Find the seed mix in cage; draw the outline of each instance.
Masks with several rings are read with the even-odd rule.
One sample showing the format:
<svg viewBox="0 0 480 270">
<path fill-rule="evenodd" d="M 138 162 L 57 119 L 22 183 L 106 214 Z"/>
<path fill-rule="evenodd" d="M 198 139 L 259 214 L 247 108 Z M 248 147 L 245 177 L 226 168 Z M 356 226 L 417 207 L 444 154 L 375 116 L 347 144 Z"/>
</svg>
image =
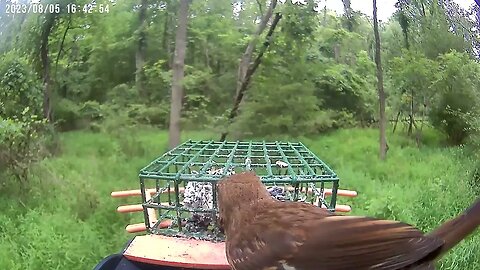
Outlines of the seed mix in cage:
<svg viewBox="0 0 480 270">
<path fill-rule="evenodd" d="M 276 165 L 281 168 L 285 168 L 288 167 L 288 163 L 287 163 L 283 161 L 279 160 L 275 162 Z"/>
<path fill-rule="evenodd" d="M 193 209 L 213 209 L 213 197 L 212 184 L 209 182 L 203 182 L 189 181 L 185 187 L 184 194 L 183 205 L 188 208 Z M 191 218 L 186 220 L 185 228 L 191 232 L 195 232 L 208 231 L 212 221 L 213 221 L 210 213 L 193 213 Z M 214 166 L 207 171 L 207 174 L 214 175 L 222 175 L 225 169 L 221 168 L 217 169 Z M 231 175 L 235 173 L 233 168 L 229 168 L 225 174 L 226 175 Z M 192 170 L 192 174 L 198 174 L 198 172 Z"/>
<path fill-rule="evenodd" d="M 271 186 L 273 187 L 268 187 L 267 190 L 273 198 L 274 198 L 280 201 L 285 201 L 287 198 L 286 193 L 284 188 L 276 186 Z"/>
<path fill-rule="evenodd" d="M 209 182 L 201 182 L 189 181 L 185 187 L 183 203 L 185 207 L 193 209 L 213 209 L 213 201 L 212 184 Z M 208 231 L 208 227 L 211 225 L 212 219 L 210 213 L 194 213 L 191 218 L 188 219 L 185 226 L 188 231 L 195 232 Z M 287 192 L 283 187 L 275 186 L 266 188 L 272 197 L 280 201 L 287 201 Z M 222 175 L 225 169 L 223 168 L 216 169 L 213 165 L 207 172 L 207 174 L 214 175 Z M 251 170 L 251 159 L 247 157 L 245 160 L 245 170 Z M 288 163 L 278 160 L 280 161 L 275 162 L 277 166 L 283 168 L 288 167 Z M 229 168 L 225 174 L 227 176 L 235 174 L 234 168 Z M 192 170 L 193 175 L 199 173 L 196 171 Z"/>
</svg>

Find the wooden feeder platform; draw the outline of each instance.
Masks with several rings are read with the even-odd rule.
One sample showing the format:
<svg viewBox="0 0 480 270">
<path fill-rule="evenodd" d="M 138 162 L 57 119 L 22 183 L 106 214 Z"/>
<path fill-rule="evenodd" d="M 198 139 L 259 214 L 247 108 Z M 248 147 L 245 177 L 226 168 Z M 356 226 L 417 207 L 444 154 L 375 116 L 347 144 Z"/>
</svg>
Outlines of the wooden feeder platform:
<svg viewBox="0 0 480 270">
<path fill-rule="evenodd" d="M 225 270 L 230 269 L 225 254 L 225 247 L 224 242 L 214 243 L 209 241 L 192 239 L 185 239 L 159 235 L 145 235 L 135 237 L 123 254 L 129 260 L 146 263 L 154 265 L 167 266 L 192 269 L 220 269 Z"/>
</svg>

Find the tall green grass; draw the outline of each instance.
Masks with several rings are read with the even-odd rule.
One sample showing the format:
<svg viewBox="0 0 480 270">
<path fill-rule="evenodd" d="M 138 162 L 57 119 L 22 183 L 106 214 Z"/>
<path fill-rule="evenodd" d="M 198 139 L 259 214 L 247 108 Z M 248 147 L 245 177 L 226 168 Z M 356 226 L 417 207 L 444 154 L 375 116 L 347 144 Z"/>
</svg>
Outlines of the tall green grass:
<svg viewBox="0 0 480 270">
<path fill-rule="evenodd" d="M 126 224 L 142 222 L 141 213 L 119 214 L 114 211 L 119 204 L 138 202 L 138 198 L 112 199 L 109 192 L 116 190 L 138 188 L 137 174 L 140 169 L 167 149 L 167 132 L 152 129 L 142 130 L 129 130 L 119 134 L 111 135 L 102 133 L 72 132 L 61 134 L 61 155 L 42 162 L 35 167 L 30 190 L 16 190 L 13 184 L 0 189 L 0 269 L 92 269 L 97 262 L 107 255 L 119 251 L 132 236 L 123 231 Z M 357 190 L 360 196 L 350 199 L 340 198 L 339 203 L 352 204 L 354 214 L 401 220 L 413 224 L 426 231 L 433 229 L 447 219 L 458 214 L 476 198 L 468 185 L 470 162 L 461 155 L 461 149 L 451 149 L 438 146 L 438 136 L 434 134 L 427 136 L 425 146 L 419 149 L 410 140 L 398 135 L 390 135 L 388 158 L 385 162 L 380 162 L 377 157 L 378 131 L 369 129 L 354 129 L 335 132 L 328 135 L 300 139 L 335 170 L 340 177 L 341 188 Z M 439 269 L 480 269 L 480 234 L 477 233 L 458 246 L 439 263 Z M 183 133 L 183 140 L 189 139 L 216 138 L 216 134 L 201 132 Z"/>
</svg>

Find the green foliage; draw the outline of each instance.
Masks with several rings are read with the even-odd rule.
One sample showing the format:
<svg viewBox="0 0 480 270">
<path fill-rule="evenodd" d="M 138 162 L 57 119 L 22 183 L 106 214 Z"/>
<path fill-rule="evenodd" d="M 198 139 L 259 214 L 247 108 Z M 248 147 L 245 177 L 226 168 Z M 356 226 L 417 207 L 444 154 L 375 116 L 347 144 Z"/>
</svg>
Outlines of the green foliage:
<svg viewBox="0 0 480 270">
<path fill-rule="evenodd" d="M 384 27 L 383 31 L 380 32 L 381 43 L 382 47 L 382 62 L 386 64 L 385 66 L 386 70 L 390 68 L 389 62 L 395 57 L 401 56 L 404 51 L 405 47 L 405 41 L 404 34 L 400 25 L 397 20 L 390 20 Z M 373 55 L 373 50 L 372 48 L 368 51 Z M 373 41 L 371 46 L 373 47 Z"/>
<path fill-rule="evenodd" d="M 168 94 L 171 88 L 171 80 L 172 74 L 170 71 L 166 71 L 165 65 L 165 60 L 160 60 L 151 65 L 144 66 L 147 87 L 148 91 L 149 99 L 152 101 L 156 101 L 164 99 Z M 115 94 L 117 91 L 112 90 Z"/>
<path fill-rule="evenodd" d="M 141 104 L 133 104 L 127 107 L 127 113 L 130 118 L 136 123 L 155 126 L 163 128 L 167 128 L 168 124 L 169 111 L 170 109 L 169 105 L 166 101 L 161 103 L 148 106 Z"/>
<path fill-rule="evenodd" d="M 65 131 L 72 130 L 78 128 L 78 120 L 80 117 L 80 109 L 78 104 L 69 99 L 59 99 L 55 104 L 54 109 L 53 107 L 54 113 L 54 118 L 60 130 Z"/>
<path fill-rule="evenodd" d="M 135 87 L 131 87 L 130 85 L 126 84 L 120 84 L 113 87 L 114 88 L 108 90 L 106 94 L 106 103 L 115 104 L 119 106 L 125 106 L 129 104 L 138 102 L 139 98 L 137 90 Z"/>
<path fill-rule="evenodd" d="M 319 111 L 316 98 L 314 95 L 314 88 L 312 84 L 307 82 L 302 84 L 295 83 L 284 85 L 274 82 L 268 82 L 265 86 L 261 86 L 253 92 L 245 106 L 242 110 L 242 114 L 236 124 L 234 133 L 243 136 L 263 136 L 267 137 L 290 134 L 297 135 L 312 133 L 317 128 L 316 125 L 321 123 L 316 123 L 317 112 Z"/>
<path fill-rule="evenodd" d="M 3 118 L 18 116 L 21 114 L 23 109 L 29 107 L 29 114 L 37 114 L 41 112 L 42 106 L 42 92 L 39 81 L 37 79 L 27 60 L 19 55 L 20 53 L 16 51 L 10 51 L 0 57 L 0 116 L 5 117 Z"/>
<path fill-rule="evenodd" d="M 201 129 L 203 128 L 212 121 L 211 117 L 207 109 L 210 103 L 207 97 L 203 95 L 197 95 L 192 94 L 192 95 L 185 95 L 184 105 L 183 122 L 182 124 L 184 128 L 189 129 Z"/>
<path fill-rule="evenodd" d="M 478 75 L 480 70 L 478 64 L 472 60 L 464 53 L 452 52 L 439 57 L 440 67 L 439 71 L 436 75 L 436 80 L 433 86 L 436 90 L 436 95 L 429 116 L 433 125 L 440 130 L 446 133 L 451 144 L 459 144 L 464 143 L 468 136 L 470 124 L 458 115 L 467 114 L 472 114 L 478 117 L 478 111 L 475 111 L 475 105 L 478 104 L 478 90 L 480 86 L 480 82 Z"/>
<path fill-rule="evenodd" d="M 44 160 L 35 173 L 39 182 L 22 204 L 18 201 L 0 196 L 0 245 L 0 269 L 66 269 L 77 270 L 94 267 L 103 257 L 116 252 L 132 237 L 123 231 L 126 224 L 140 222 L 143 218 L 141 212 L 129 215 L 119 214 L 113 210 L 121 203 L 138 203 L 138 197 L 119 202 L 107 195 L 112 191 L 131 188 L 138 184 L 137 171 L 161 153 L 167 144 L 168 132 L 150 129 L 138 129 L 116 136 L 103 133 L 93 133 L 78 131 L 62 134 L 63 152 L 61 156 Z M 366 215 L 403 221 L 416 226 L 425 231 L 431 230 L 449 218 L 458 214 L 472 202 L 475 197 L 466 180 L 469 176 L 470 161 L 462 158 L 457 149 L 439 149 L 435 146 L 418 149 L 415 144 L 402 136 L 389 134 L 390 155 L 385 163 L 371 163 L 377 154 L 377 131 L 372 129 L 351 129 L 301 140 L 332 167 L 339 175 L 341 188 L 356 190 L 360 195 L 355 198 L 340 198 L 338 203 L 352 205 L 352 215 Z M 455 248 L 439 262 L 438 269 L 445 270 L 476 269 L 480 267 L 479 248 L 479 235 L 475 234 Z M 185 132 L 183 139 L 210 139 L 217 134 Z M 130 141 L 138 150 L 127 152 L 126 141 Z M 120 137 L 130 138 L 122 141 Z"/>
<path fill-rule="evenodd" d="M 82 118 L 90 122 L 98 121 L 104 118 L 105 116 L 102 107 L 103 106 L 96 101 L 88 101 L 83 104 L 83 106 L 79 108 L 79 112 Z"/>
<path fill-rule="evenodd" d="M 401 111 L 415 114 L 426 113 L 424 103 L 433 96 L 438 89 L 434 88 L 435 77 L 438 71 L 438 62 L 431 60 L 420 54 L 414 52 L 404 51 L 401 56 L 393 58 L 390 64 L 389 74 L 391 79 L 393 97 L 391 102 L 395 111 Z M 412 101 L 413 103 L 413 112 L 412 109 Z"/>
<path fill-rule="evenodd" d="M 305 42 L 313 40 L 315 31 L 318 23 L 317 22 L 316 15 L 317 15 L 314 11 L 314 5 L 313 1 L 308 1 L 308 4 L 303 6 L 298 6 L 290 4 L 285 5 L 282 12 L 282 18 L 281 31 L 285 36 L 287 41 L 293 41 L 297 44 L 305 44 Z"/>
<path fill-rule="evenodd" d="M 375 91 L 373 85 L 367 80 L 368 78 L 360 76 L 347 66 L 341 65 L 333 65 L 323 71 L 319 77 L 315 81 L 316 90 L 315 92 L 318 99 L 322 101 L 321 108 L 327 110 L 331 110 L 335 112 L 347 112 L 353 115 L 353 119 L 364 123 L 370 121 L 373 117 L 374 110 L 372 105 L 375 97 Z"/>
<path fill-rule="evenodd" d="M 327 57 L 332 60 L 334 59 L 341 63 L 352 64 L 354 63 L 356 54 L 367 49 L 367 45 L 365 37 L 357 33 L 353 32 L 349 32 L 344 29 L 339 29 L 323 27 L 319 27 L 317 31 L 316 36 L 317 36 L 319 52 L 325 57 Z"/>
<path fill-rule="evenodd" d="M 105 116 L 104 107 L 95 101 L 88 101 L 82 104 L 76 103 L 69 99 L 61 99 L 55 103 L 54 109 L 55 113 L 54 118 L 58 128 L 62 131 L 68 131 L 88 127 L 92 123 L 101 121 Z"/>
<path fill-rule="evenodd" d="M 29 174 L 29 170 L 31 165 L 46 155 L 44 132 L 48 129 L 46 122 L 29 113 L 29 107 L 26 107 L 19 117 L 4 119 L 0 117 L 0 175 L 2 172 L 14 176 L 19 183 L 21 187 L 26 187 Z M 1 184 L 5 185 L 13 183 L 6 183 L 4 179 Z"/>
<path fill-rule="evenodd" d="M 416 43 L 417 50 L 422 51 L 428 58 L 434 59 L 440 55 L 445 54 L 453 50 L 460 51 L 464 51 L 467 46 L 463 37 L 455 34 L 449 31 L 449 26 L 443 14 L 441 14 L 437 17 L 433 17 L 426 18 L 423 26 L 425 29 L 421 32 L 418 33 L 418 43 Z"/>
<path fill-rule="evenodd" d="M 4 51 L 9 51 L 0 65 L 1 75 L 9 71 L 1 86 L 3 116 L 11 115 L 28 105 L 33 113 L 41 110 L 42 96 L 39 80 L 43 75 L 38 54 L 39 42 L 46 20 L 54 22 L 48 45 L 54 115 L 62 131 L 84 128 L 100 130 L 102 120 L 113 126 L 128 122 L 161 126 L 167 126 L 172 74 L 177 2 L 170 2 L 150 5 L 147 11 L 145 25 L 147 50 L 144 67 L 146 95 L 141 95 L 134 85 L 135 55 L 138 44 L 138 0 L 110 1 L 110 13 L 48 16 L 33 14 L 20 18 L 1 16 L 0 21 L 10 33 L 0 36 L 0 43 Z M 274 73 L 279 72 L 288 78 L 282 81 L 282 85 L 301 83 L 305 80 L 316 85 L 315 93 L 322 112 L 320 130 L 369 123 L 377 111 L 375 68 L 372 61 L 373 35 L 369 16 L 354 11 L 350 29 L 345 29 L 344 20 L 331 11 L 314 12 L 315 1 L 309 1 L 307 5 L 279 4 L 274 12 L 280 12 L 282 16 L 258 71 L 251 80 L 252 91 L 269 87 L 254 85 L 265 84 L 261 76 L 273 79 Z M 187 128 L 202 128 L 230 109 L 235 91 L 238 62 L 257 25 L 255 21 L 267 8 L 267 1 L 252 1 L 242 2 L 242 10 L 232 15 L 231 2 L 201 1 L 191 4 L 188 29 L 185 78 L 185 107 L 183 113 L 183 126 Z M 421 102 L 426 91 L 437 92 L 429 77 L 438 56 L 454 49 L 471 51 L 470 44 L 461 36 L 450 31 L 451 19 L 445 13 L 446 9 L 434 1 L 410 1 L 403 4 L 399 19 L 388 20 L 381 28 L 384 69 L 390 73 L 384 79 L 388 95 L 387 112 L 395 112 L 408 105 L 409 100 L 415 100 L 414 113 L 425 113 Z M 266 31 L 259 38 L 254 58 L 263 44 Z M 406 34 L 409 38 L 410 53 L 404 52 Z M 427 103 L 441 104 L 439 97 L 434 102 L 427 98 Z M 27 61 L 17 55 L 27 55 L 33 60 Z M 201 100 L 197 108 L 187 104 Z M 71 2 L 61 0 L 54 0 L 64 5 Z M 86 4 L 87 0 L 79 0 L 75 3 Z M 35 73 L 30 69 L 31 63 L 36 67 Z M 15 98 L 5 98 L 13 93 Z M 290 76 L 289 72 L 300 75 Z"/>
</svg>

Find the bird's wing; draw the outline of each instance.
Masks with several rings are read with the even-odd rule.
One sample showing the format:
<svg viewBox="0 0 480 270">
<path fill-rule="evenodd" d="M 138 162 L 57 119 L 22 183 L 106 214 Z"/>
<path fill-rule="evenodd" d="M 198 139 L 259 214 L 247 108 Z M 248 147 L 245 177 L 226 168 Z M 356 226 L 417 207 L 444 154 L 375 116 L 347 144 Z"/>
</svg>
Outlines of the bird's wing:
<svg viewBox="0 0 480 270">
<path fill-rule="evenodd" d="M 328 216 L 313 222 L 306 222 L 307 228 L 310 232 L 309 236 L 299 249 L 293 264 L 303 266 L 298 269 L 316 269 L 319 265 L 321 269 L 337 270 L 344 269 L 381 269 L 385 270 L 402 269 L 422 264 L 440 250 L 445 241 L 438 238 L 426 236 L 420 231 L 410 225 L 396 221 L 380 220 L 366 217 L 344 216 Z"/>
<path fill-rule="evenodd" d="M 282 270 L 286 259 L 290 258 L 297 253 L 299 247 L 305 239 L 305 237 L 286 229 L 290 226 L 288 220 L 290 215 L 296 215 L 297 209 L 282 208 L 283 204 L 279 205 L 274 203 L 266 207 L 262 207 L 243 213 L 243 217 L 236 217 L 241 219 L 246 218 L 250 221 L 247 225 L 233 231 L 227 232 L 226 245 L 226 252 L 227 258 L 233 270 L 261 270 L 265 269 L 272 270 Z"/>
<path fill-rule="evenodd" d="M 292 234 L 286 233 L 282 230 L 270 229 L 272 230 L 262 230 L 254 231 L 246 228 L 246 230 L 231 237 L 227 237 L 226 246 L 226 253 L 227 259 L 233 270 L 261 270 L 265 269 L 272 270 L 284 270 L 283 266 L 286 258 L 290 258 L 292 254 L 296 254 L 298 247 L 296 240 Z"/>
<path fill-rule="evenodd" d="M 250 224 L 237 232 L 231 234 L 227 241 L 227 258 L 235 270 L 254 270 L 258 269 L 281 270 L 289 269 L 304 270 L 382 269 L 387 270 L 400 269 L 410 266 L 423 259 L 443 245 L 443 241 L 437 238 L 425 236 L 421 232 L 409 225 L 400 222 L 379 220 L 371 218 L 319 214 L 318 210 L 311 208 L 293 209 L 287 208 L 268 208 L 257 214 Z"/>
</svg>

